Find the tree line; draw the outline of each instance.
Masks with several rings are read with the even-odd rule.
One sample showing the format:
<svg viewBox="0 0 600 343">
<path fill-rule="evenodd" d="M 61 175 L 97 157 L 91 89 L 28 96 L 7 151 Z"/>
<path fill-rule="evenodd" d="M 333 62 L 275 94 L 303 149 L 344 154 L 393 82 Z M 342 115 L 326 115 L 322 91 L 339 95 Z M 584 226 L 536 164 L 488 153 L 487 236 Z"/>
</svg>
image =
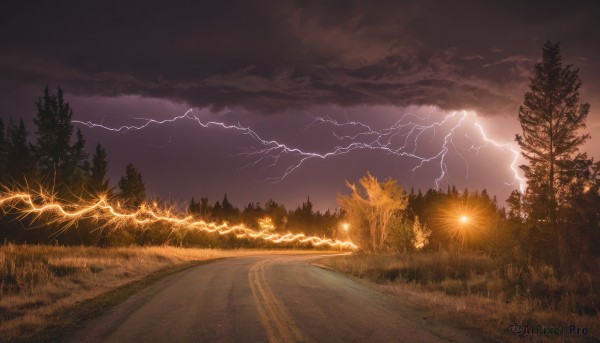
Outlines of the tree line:
<svg viewBox="0 0 600 343">
<path fill-rule="evenodd" d="M 93 199 L 100 195 L 107 197 L 112 203 L 117 202 L 127 209 L 134 210 L 148 201 L 146 188 L 141 171 L 132 164 L 128 164 L 123 175 L 114 187 L 107 177 L 109 162 L 107 150 L 98 142 L 91 158 L 86 151 L 86 142 L 80 129 L 75 130 L 72 123 L 73 110 L 64 98 L 62 89 L 58 88 L 54 94 L 47 86 L 36 103 L 36 115 L 33 121 L 35 129 L 32 140 L 23 119 L 16 121 L 10 118 L 7 126 L 0 117 L 0 181 L 6 189 L 15 190 L 41 187 L 51 192 L 53 197 L 67 203 L 77 201 Z M 97 223 L 83 221 L 65 231 L 58 225 L 44 222 L 44 218 L 22 218 L 18 213 L 7 212 L 0 219 L 0 241 L 39 243 L 115 245 L 174 244 L 232 247 L 261 245 L 255 242 L 240 241 L 231 237 L 220 237 L 203 233 L 189 234 L 185 237 L 173 237 L 167 226 L 157 224 L 146 230 L 136 230 L 127 227 L 109 234 L 98 229 Z M 300 231 L 310 235 L 330 236 L 341 216 L 338 211 L 314 211 L 310 197 L 295 209 L 287 210 L 285 206 L 269 200 L 263 204 L 259 202 L 250 202 L 240 210 L 230 203 L 225 193 L 223 200 L 211 203 L 203 196 L 198 202 L 193 197 L 187 207 L 187 213 L 205 221 L 243 223 L 249 227 L 258 229 L 267 228 L 284 232 L 291 230 Z M 37 230 L 27 230 L 33 226 Z"/>
<path fill-rule="evenodd" d="M 33 121 L 35 128 L 35 143 L 29 143 L 29 133 L 22 118 L 17 123 L 10 117 L 7 127 L 0 117 L 0 180 L 10 188 L 24 187 L 32 182 L 39 183 L 44 189 L 51 190 L 57 198 L 69 201 L 93 197 L 99 194 L 117 195 L 132 205 L 139 205 L 145 198 L 145 186 L 140 172 L 130 163 L 127 167 L 125 173 L 118 183 L 120 191 L 115 193 L 107 178 L 108 158 L 105 148 L 98 142 L 90 159 L 85 149 L 86 142 L 80 130 L 75 131 L 71 120 L 73 113 L 69 103 L 65 101 L 62 89 L 58 88 L 55 95 L 47 86 L 36 104 L 37 113 Z"/>
<path fill-rule="evenodd" d="M 509 260 L 526 261 L 554 266 L 559 272 L 567 273 L 573 270 L 583 270 L 599 256 L 600 234 L 600 162 L 595 162 L 580 150 L 591 135 L 583 133 L 590 108 L 589 104 L 580 102 L 579 92 L 581 84 L 577 69 L 562 63 L 559 43 L 546 42 L 542 50 L 542 61 L 536 64 L 523 103 L 518 112 L 522 133 L 516 135 L 516 140 L 527 163 L 521 167 L 527 180 L 526 192 L 513 191 L 506 201 L 507 208 L 498 208 L 496 199 L 489 196 L 485 190 L 470 192 L 466 189 L 461 192 L 449 186 L 447 192 L 431 189 L 424 194 L 411 191 L 409 195 L 393 180 L 379 181 L 370 174 L 359 180 L 359 185 L 348 183 L 352 195 L 340 195 L 338 201 L 355 226 L 360 229 L 353 233 L 354 238 L 366 251 L 405 250 L 420 246 L 426 249 L 467 249 L 486 253 Z M 424 237 L 428 244 L 422 244 Z"/>
</svg>

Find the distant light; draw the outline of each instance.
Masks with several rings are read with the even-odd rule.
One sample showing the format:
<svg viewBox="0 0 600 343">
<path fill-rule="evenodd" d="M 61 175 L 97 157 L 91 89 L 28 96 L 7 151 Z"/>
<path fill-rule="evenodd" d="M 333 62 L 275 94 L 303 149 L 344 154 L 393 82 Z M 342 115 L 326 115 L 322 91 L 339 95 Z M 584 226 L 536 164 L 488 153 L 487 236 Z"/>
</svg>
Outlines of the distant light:
<svg viewBox="0 0 600 343">
<path fill-rule="evenodd" d="M 465 224 L 469 222 L 469 217 L 465 215 L 461 215 L 463 216 L 460 216 L 459 220 L 461 224 Z"/>
<path fill-rule="evenodd" d="M 348 223 L 343 223 L 342 226 L 343 230 L 348 231 L 350 226 Z"/>
</svg>

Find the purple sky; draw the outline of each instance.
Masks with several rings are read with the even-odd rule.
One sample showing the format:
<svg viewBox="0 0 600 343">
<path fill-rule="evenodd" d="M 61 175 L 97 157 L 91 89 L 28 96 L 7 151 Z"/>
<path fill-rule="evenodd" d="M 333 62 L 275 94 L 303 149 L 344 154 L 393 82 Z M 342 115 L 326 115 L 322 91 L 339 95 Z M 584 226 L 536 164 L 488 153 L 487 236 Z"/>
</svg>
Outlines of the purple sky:
<svg viewBox="0 0 600 343">
<path fill-rule="evenodd" d="M 30 5 L 18 2 L 0 13 L 0 111 L 2 118 L 25 117 L 33 133 L 34 103 L 45 85 L 62 87 L 74 111 L 74 119 L 117 126 L 143 123 L 135 117 L 166 119 L 185 113 L 190 107 L 200 119 L 249 127 L 261 137 L 312 153 L 325 153 L 350 141 L 337 141 L 330 125 L 314 125 L 303 131 L 315 116 L 328 116 L 340 122 L 359 121 L 379 131 L 392 125 L 406 113 L 428 118 L 420 124 L 433 123 L 456 111 L 469 111 L 461 128 L 456 130 L 446 158 L 448 174 L 440 185 L 454 184 L 461 188 L 485 188 L 503 201 L 512 189 L 511 152 L 490 145 L 478 151 L 469 148 L 485 144 L 474 122 L 480 123 L 489 137 L 501 143 L 511 143 L 519 129 L 516 117 L 534 63 L 540 59 L 544 41 L 561 41 L 563 60 L 579 68 L 582 81 L 581 99 L 592 104 L 587 131 L 593 135 L 585 151 L 600 159 L 600 119 L 596 113 L 600 105 L 600 4 L 595 1 L 505 1 L 496 3 L 477 1 L 445 2 L 423 1 L 335 1 L 276 1 L 190 1 L 168 6 L 150 1 L 124 4 L 64 2 Z M 238 155 L 257 147 L 257 141 L 232 129 L 204 128 L 186 119 L 125 134 L 81 126 L 90 150 L 100 141 L 109 153 L 111 183 L 115 184 L 129 161 L 141 169 L 150 194 L 182 203 L 193 197 L 208 196 L 211 201 L 220 200 L 225 191 L 235 205 L 272 198 L 293 208 L 309 195 L 319 209 L 336 208 L 336 193 L 345 191 L 344 179 L 355 181 L 369 170 L 379 178 L 393 177 L 407 188 L 430 188 L 440 173 L 440 160 L 432 161 L 413 173 L 416 159 L 391 155 L 383 150 L 362 149 L 334 158 L 308 160 L 278 183 L 264 182 L 267 178 L 281 176 L 295 159 L 285 155 L 271 168 L 268 161 L 247 167 L 255 159 Z M 442 148 L 443 138 L 452 127 L 448 125 L 420 136 L 417 151 L 421 156 L 433 156 Z M 349 126 L 334 130 L 338 136 L 356 133 Z"/>
</svg>

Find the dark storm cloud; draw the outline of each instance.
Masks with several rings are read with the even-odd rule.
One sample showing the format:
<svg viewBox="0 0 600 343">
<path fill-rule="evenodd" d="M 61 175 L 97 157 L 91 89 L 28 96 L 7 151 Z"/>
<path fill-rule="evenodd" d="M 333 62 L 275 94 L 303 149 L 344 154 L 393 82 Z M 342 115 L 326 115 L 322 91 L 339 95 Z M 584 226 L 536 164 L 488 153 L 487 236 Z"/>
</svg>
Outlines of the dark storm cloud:
<svg viewBox="0 0 600 343">
<path fill-rule="evenodd" d="M 436 105 L 443 109 L 474 109 L 483 113 L 513 112 L 522 97 L 532 65 L 539 58 L 541 46 L 546 39 L 562 41 L 566 55 L 589 74 L 587 81 L 598 81 L 600 55 L 598 46 L 600 5 L 597 1 L 560 2 L 556 1 L 464 1 L 460 2 L 408 1 L 191 1 L 172 3 L 147 1 L 139 2 L 97 3 L 53 1 L 34 5 L 20 2 L 3 12 L 1 24 L 0 90 L 59 83 L 71 93 L 89 96 L 139 95 L 185 102 L 191 106 L 221 108 L 236 106 L 267 112 L 325 104 L 352 105 Z"/>
</svg>

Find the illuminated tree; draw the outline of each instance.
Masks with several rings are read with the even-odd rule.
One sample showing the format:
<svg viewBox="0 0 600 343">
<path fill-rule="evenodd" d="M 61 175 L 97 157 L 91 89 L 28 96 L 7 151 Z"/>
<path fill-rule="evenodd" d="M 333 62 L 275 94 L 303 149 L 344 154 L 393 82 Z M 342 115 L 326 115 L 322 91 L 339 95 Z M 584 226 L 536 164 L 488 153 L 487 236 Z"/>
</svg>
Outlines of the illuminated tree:
<svg viewBox="0 0 600 343">
<path fill-rule="evenodd" d="M 131 205 L 135 207 L 140 206 L 146 199 L 146 194 L 145 185 L 143 181 L 141 172 L 138 171 L 131 163 L 127 165 L 125 175 L 121 177 L 118 185 L 121 190 L 121 196 Z"/>
<path fill-rule="evenodd" d="M 267 214 L 271 217 L 276 228 L 282 228 L 286 225 L 287 221 L 287 213 L 286 209 L 284 205 L 280 205 L 276 202 L 270 199 L 264 204 L 266 214 Z"/>
<path fill-rule="evenodd" d="M 530 91 L 525 94 L 523 105 L 519 109 L 519 118 L 523 134 L 515 137 L 528 164 L 521 166 L 528 181 L 528 189 L 525 195 L 528 218 L 538 226 L 547 223 L 558 246 L 561 267 L 566 267 L 566 235 L 560 227 L 559 208 L 567 206 L 573 189 L 570 185 L 582 182 L 590 165 L 586 154 L 579 151 L 580 147 L 590 138 L 589 134 L 580 134 L 580 130 L 586 128 L 585 121 L 590 109 L 589 104 L 579 102 L 579 91 L 581 84 L 577 69 L 572 69 L 571 65 L 563 66 L 558 43 L 547 42 L 544 46 L 542 62 L 537 64 L 530 84 Z M 580 194 L 584 191 L 582 186 L 576 192 Z"/>
<path fill-rule="evenodd" d="M 408 201 L 407 196 L 404 195 L 402 187 L 396 184 L 396 181 L 389 179 L 381 183 L 373 176 L 369 173 L 358 181 L 362 189 L 353 184 L 346 181 L 347 186 L 353 191 L 350 195 L 338 195 L 338 202 L 347 214 L 352 228 L 350 235 L 356 243 L 357 241 L 361 248 L 366 250 L 373 251 L 382 250 L 389 234 L 391 220 L 407 207 Z"/>
<path fill-rule="evenodd" d="M 264 217 L 259 219 L 258 222 L 259 229 L 262 231 L 273 231 L 275 228 L 275 226 L 271 217 L 267 216 Z"/>
<path fill-rule="evenodd" d="M 418 249 L 422 249 L 428 242 L 431 231 L 427 230 L 426 226 L 422 225 L 421 224 L 419 219 L 417 215 L 413 224 L 413 231 L 414 235 L 413 244 L 414 248 Z"/>
</svg>

